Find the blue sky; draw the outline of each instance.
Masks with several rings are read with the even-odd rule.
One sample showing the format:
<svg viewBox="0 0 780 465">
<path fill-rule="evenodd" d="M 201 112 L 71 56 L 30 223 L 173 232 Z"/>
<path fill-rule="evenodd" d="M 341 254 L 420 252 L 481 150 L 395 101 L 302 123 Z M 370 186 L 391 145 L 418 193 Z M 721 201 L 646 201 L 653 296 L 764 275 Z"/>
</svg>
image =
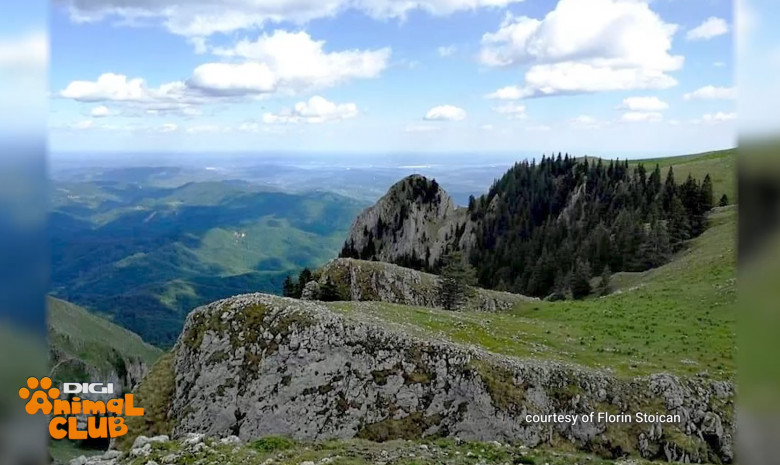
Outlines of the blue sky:
<svg viewBox="0 0 780 465">
<path fill-rule="evenodd" d="M 53 151 L 192 151 L 281 150 L 339 152 L 526 152 L 558 150 L 575 153 L 640 155 L 686 153 L 734 146 L 736 136 L 733 43 L 734 20 L 731 0 L 419 0 L 404 2 L 389 0 L 235 0 L 219 2 L 200 0 L 138 0 L 128 9 L 124 0 L 60 0 L 51 10 L 50 115 L 50 146 Z"/>
</svg>

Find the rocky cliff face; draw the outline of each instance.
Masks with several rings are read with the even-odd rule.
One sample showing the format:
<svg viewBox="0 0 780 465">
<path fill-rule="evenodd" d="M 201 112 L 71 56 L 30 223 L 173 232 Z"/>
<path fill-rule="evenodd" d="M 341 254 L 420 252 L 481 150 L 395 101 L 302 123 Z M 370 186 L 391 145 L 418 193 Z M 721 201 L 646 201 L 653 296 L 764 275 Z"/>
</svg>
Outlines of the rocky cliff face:
<svg viewBox="0 0 780 465">
<path fill-rule="evenodd" d="M 48 313 L 47 323 L 49 350 L 50 374 L 56 382 L 91 382 L 114 383 L 115 392 L 131 391 L 143 379 L 152 363 L 162 352 L 158 349 L 145 343 L 139 336 L 81 308 L 65 301 L 47 297 Z"/>
<path fill-rule="evenodd" d="M 88 381 L 114 384 L 115 393 L 130 392 L 146 375 L 150 368 L 146 361 L 137 357 L 124 355 L 117 352 L 110 352 L 106 354 L 112 364 L 110 367 L 98 367 L 83 360 L 72 358 L 56 348 L 50 348 L 50 363 L 52 367 L 56 367 L 56 372 L 76 373 L 74 381 Z M 83 395 L 84 398 L 90 398 L 90 395 Z M 95 399 L 100 399 L 99 394 Z"/>
<path fill-rule="evenodd" d="M 386 195 L 381 198 L 375 205 L 363 211 L 355 220 L 346 239 L 342 257 L 370 259 L 418 268 L 433 267 L 442 256 L 448 244 L 453 243 L 455 238 L 461 236 L 466 223 L 466 208 L 458 209 L 453 200 L 436 182 L 419 175 L 414 175 L 403 179 L 391 187 Z"/>
<path fill-rule="evenodd" d="M 304 300 L 318 300 L 318 293 L 315 289 L 322 289 L 327 282 L 336 286 L 341 299 L 356 301 L 377 301 L 416 306 L 438 307 L 438 276 L 387 263 L 340 258 L 333 260 L 318 270 L 319 279 L 316 286 L 312 285 L 303 295 Z M 472 288 L 471 295 L 463 306 L 471 310 L 492 312 L 510 309 L 517 303 L 536 299 L 520 295 L 477 288 Z"/>
<path fill-rule="evenodd" d="M 321 304 L 253 293 L 220 301 L 192 311 L 174 351 L 175 393 L 168 409 L 175 425 L 173 436 L 199 433 L 214 437 L 237 436 L 245 440 L 268 435 L 282 435 L 297 439 L 364 438 L 375 440 L 444 436 L 478 440 L 516 441 L 529 446 L 567 444 L 608 457 L 631 455 L 663 460 L 729 462 L 733 459 L 734 418 L 733 389 L 730 383 L 699 378 L 682 379 L 664 374 L 625 380 L 606 373 L 555 363 L 500 357 L 472 347 L 420 339 L 397 327 L 362 318 L 334 313 Z M 680 423 L 542 423 L 525 421 L 528 414 L 588 414 L 594 411 L 680 414 Z"/>
</svg>

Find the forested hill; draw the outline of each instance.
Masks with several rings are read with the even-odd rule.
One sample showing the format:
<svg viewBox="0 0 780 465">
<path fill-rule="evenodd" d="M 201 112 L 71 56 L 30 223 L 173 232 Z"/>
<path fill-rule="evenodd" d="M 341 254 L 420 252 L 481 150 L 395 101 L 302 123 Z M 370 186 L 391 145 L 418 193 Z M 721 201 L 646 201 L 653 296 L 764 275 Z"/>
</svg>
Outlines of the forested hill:
<svg viewBox="0 0 780 465">
<path fill-rule="evenodd" d="M 657 163 L 647 167 L 641 163 L 630 165 L 628 161 L 577 158 L 560 154 L 537 161 L 517 163 L 495 182 L 487 194 L 471 199 L 467 208 L 447 212 L 449 216 L 425 217 L 414 216 L 399 222 L 364 214 L 354 223 L 341 256 L 380 260 L 436 271 L 441 261 L 427 260 L 431 255 L 426 251 L 415 257 L 386 253 L 398 249 L 393 242 L 402 239 L 404 231 L 425 231 L 433 228 L 437 233 L 431 246 L 445 255 L 455 250 L 464 250 L 476 269 L 480 285 L 485 287 L 541 297 L 583 297 L 591 292 L 590 281 L 595 276 L 622 271 L 643 271 L 666 263 L 674 252 L 684 247 L 685 241 L 702 233 L 706 227 L 706 214 L 715 204 L 729 200 L 713 198 L 713 184 L 709 173 L 698 179 L 689 175 L 678 180 L 673 167 L 662 170 Z M 415 204 L 426 202 L 423 195 L 409 200 Z M 388 232 L 388 224 L 397 229 Z"/>
</svg>

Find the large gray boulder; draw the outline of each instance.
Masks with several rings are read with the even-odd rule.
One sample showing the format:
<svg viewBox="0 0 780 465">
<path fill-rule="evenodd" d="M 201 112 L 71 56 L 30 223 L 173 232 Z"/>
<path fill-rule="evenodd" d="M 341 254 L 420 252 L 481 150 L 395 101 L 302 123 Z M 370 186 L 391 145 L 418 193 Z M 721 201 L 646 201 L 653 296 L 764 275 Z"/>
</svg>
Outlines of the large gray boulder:
<svg viewBox="0 0 780 465">
<path fill-rule="evenodd" d="M 434 307 L 439 305 L 438 287 L 439 276 L 387 263 L 344 258 L 331 260 L 318 271 L 319 279 L 319 287 L 328 282 L 336 286 L 343 300 L 385 302 L 416 306 Z M 510 309 L 520 302 L 533 301 L 538 299 L 521 295 L 473 287 L 468 298 L 462 307 L 475 311 L 497 312 Z M 304 298 L 306 300 L 317 300 Z"/>
<path fill-rule="evenodd" d="M 667 374 L 631 379 L 619 378 L 607 373 L 551 362 L 514 359 L 447 342 L 426 340 L 407 334 L 403 329 L 370 320 L 362 314 L 340 315 L 317 303 L 253 293 L 220 301 L 192 311 L 175 349 L 176 390 L 169 410 L 176 423 L 174 436 L 196 433 L 214 437 L 239 436 L 243 441 L 272 434 L 310 440 L 359 437 L 375 440 L 429 436 L 448 436 L 477 440 L 519 441 L 529 446 L 565 443 L 609 457 L 627 455 L 685 461 L 730 462 L 734 432 L 733 389 L 730 383 L 699 378 L 683 379 Z M 680 415 L 681 423 L 536 423 L 525 421 L 528 414 L 588 414 L 593 411 L 664 413 Z"/>
</svg>

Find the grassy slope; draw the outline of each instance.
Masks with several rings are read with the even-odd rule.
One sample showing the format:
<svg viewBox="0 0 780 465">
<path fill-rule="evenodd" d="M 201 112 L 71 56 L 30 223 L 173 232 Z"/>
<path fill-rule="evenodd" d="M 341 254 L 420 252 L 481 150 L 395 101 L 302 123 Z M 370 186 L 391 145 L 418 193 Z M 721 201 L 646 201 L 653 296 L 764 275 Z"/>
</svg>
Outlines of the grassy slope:
<svg viewBox="0 0 780 465">
<path fill-rule="evenodd" d="M 716 203 L 725 192 L 732 204 L 736 202 L 736 177 L 737 149 L 724 150 L 683 156 L 640 160 L 631 162 L 632 166 L 642 162 L 648 170 L 653 169 L 656 164 L 660 165 L 664 178 L 669 166 L 673 167 L 676 181 L 682 183 L 689 174 L 700 181 L 709 173 L 713 182 L 713 189 Z"/>
<path fill-rule="evenodd" d="M 49 342 L 51 348 L 64 353 L 65 361 L 71 358 L 79 360 L 102 371 L 115 369 L 111 355 L 118 353 L 129 358 L 138 358 L 144 360 L 151 367 L 162 354 L 161 350 L 144 342 L 139 336 L 77 306 L 59 299 L 47 297 Z M 54 463 L 68 463 L 72 459 L 82 455 L 92 455 L 103 452 L 97 450 L 80 448 L 73 441 L 51 441 L 50 450 Z M 54 381 L 79 381 L 78 377 L 66 364 L 62 364 L 53 373 Z"/>
<path fill-rule="evenodd" d="M 85 310 L 75 305 L 49 296 L 48 301 L 48 323 L 50 339 L 50 344 L 74 358 L 81 360 L 90 365 L 106 369 L 110 368 L 110 361 L 106 357 L 112 349 L 124 356 L 138 358 L 143 360 L 150 365 L 163 353 L 158 349 L 146 343 L 137 335 Z"/>
<path fill-rule="evenodd" d="M 612 369 L 619 375 L 636 375 L 665 371 L 682 374 L 705 372 L 716 378 L 730 378 L 734 375 L 735 327 L 735 256 L 736 208 L 729 207 L 712 214 L 712 227 L 690 244 L 690 248 L 665 266 L 643 273 L 615 275 L 615 293 L 606 297 L 581 301 L 520 303 L 511 313 L 495 314 L 458 312 L 381 303 L 342 302 L 330 304 L 336 310 L 349 313 L 358 311 L 381 319 L 403 324 L 458 342 L 478 344 L 494 352 L 521 357 L 537 357 L 577 363 L 593 367 Z"/>
</svg>

